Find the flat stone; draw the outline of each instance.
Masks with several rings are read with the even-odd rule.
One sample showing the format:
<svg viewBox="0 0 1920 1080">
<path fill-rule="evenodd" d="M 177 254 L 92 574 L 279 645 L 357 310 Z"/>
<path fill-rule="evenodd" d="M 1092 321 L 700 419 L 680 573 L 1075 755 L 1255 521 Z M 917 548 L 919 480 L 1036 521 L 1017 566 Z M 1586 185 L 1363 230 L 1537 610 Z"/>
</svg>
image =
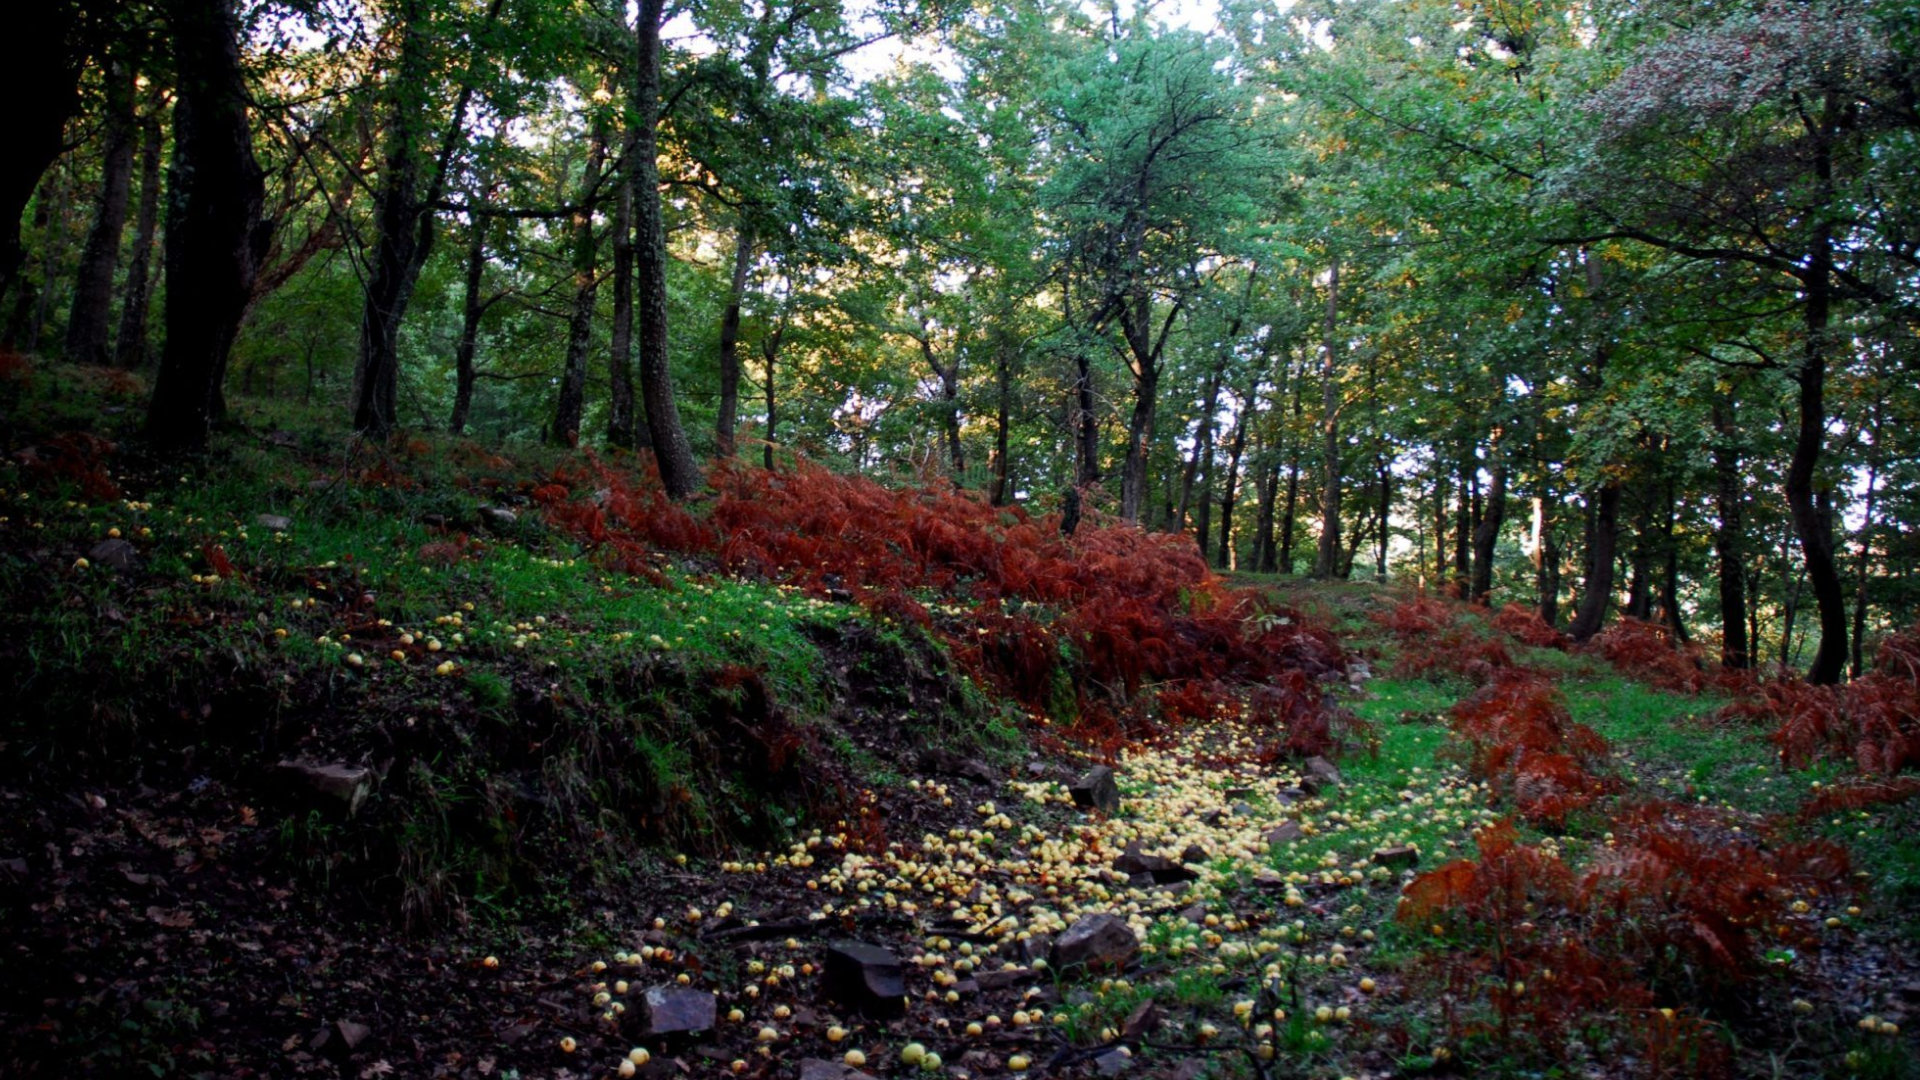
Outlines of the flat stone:
<svg viewBox="0 0 1920 1080">
<path fill-rule="evenodd" d="M 354 815 L 371 792 L 374 779 L 373 771 L 367 767 L 337 763 L 325 764 L 297 761 L 280 761 L 275 770 L 284 778 L 318 794 L 338 800 L 344 804 L 348 816 Z"/>
<path fill-rule="evenodd" d="M 108 538 L 95 544 L 88 550 L 87 559 L 92 564 L 102 566 L 118 571 L 125 571 L 134 567 L 138 561 L 138 551 L 131 542 L 121 538 Z"/>
<path fill-rule="evenodd" d="M 649 988 L 642 996 L 639 1010 L 642 1033 L 656 1036 L 707 1031 L 716 1027 L 717 1003 L 714 993 L 668 985 Z"/>
<path fill-rule="evenodd" d="M 871 1017 L 893 1018 L 904 1015 L 906 989 L 903 964 L 893 953 L 883 947 L 857 942 L 839 942 L 831 945 L 827 951 L 823 976 L 823 990 L 830 1000 Z"/>
<path fill-rule="evenodd" d="M 333 1026 L 339 1037 L 349 1052 L 357 1049 L 371 1034 L 371 1030 L 367 1025 L 351 1020 L 340 1020 Z"/>
<path fill-rule="evenodd" d="M 1304 829 L 1295 821 L 1286 819 L 1266 832 L 1262 838 L 1269 847 L 1273 847 L 1293 842 L 1304 837 Z"/>
<path fill-rule="evenodd" d="M 1210 860 L 1210 855 L 1206 849 L 1197 844 L 1189 844 L 1183 850 L 1179 860 L 1185 864 L 1204 864 Z"/>
<path fill-rule="evenodd" d="M 1035 978 L 1033 969 L 1022 967 L 992 971 L 979 971 L 974 974 L 974 980 L 982 992 L 988 992 L 1008 989 Z"/>
<path fill-rule="evenodd" d="M 1269 868 L 1263 868 L 1253 873 L 1252 882 L 1256 887 L 1277 889 L 1286 887 L 1286 880 L 1285 876 L 1276 871 Z"/>
<path fill-rule="evenodd" d="M 842 1062 L 813 1058 L 805 1058 L 799 1062 L 799 1080 L 874 1080 L 868 1074 L 857 1070 Z"/>
<path fill-rule="evenodd" d="M 1132 1056 L 1114 1049 L 1101 1054 L 1093 1059 L 1093 1065 L 1100 1076 L 1114 1076 L 1123 1073 L 1133 1066 Z"/>
<path fill-rule="evenodd" d="M 1073 783 L 1068 790 L 1076 806 L 1087 809 L 1095 809 L 1109 815 L 1118 813 L 1120 806 L 1120 796 L 1112 769 L 1106 766 L 1096 766 Z"/>
<path fill-rule="evenodd" d="M 1001 773 L 982 760 L 967 757 L 943 748 L 933 748 L 922 752 L 919 757 L 919 765 L 922 770 L 930 773 L 974 779 L 989 784 L 997 784 L 1002 778 Z"/>
<path fill-rule="evenodd" d="M 1055 940 L 1049 958 L 1049 965 L 1060 975 L 1091 974 L 1119 974 L 1140 954 L 1140 943 L 1133 929 L 1122 919 L 1114 915 L 1103 913 L 1083 916 Z"/>
<path fill-rule="evenodd" d="M 1417 848 L 1410 845 L 1397 845 L 1376 850 L 1372 856 L 1372 861 L 1379 865 L 1391 868 L 1405 868 L 1417 865 L 1420 860 L 1420 854 Z"/>
<path fill-rule="evenodd" d="M 256 516 L 255 521 L 259 526 L 275 533 L 285 532 L 290 529 L 293 522 L 291 518 L 283 515 L 262 513 Z"/>
<path fill-rule="evenodd" d="M 1123 853 L 1113 861 L 1113 869 L 1132 878 L 1137 878 L 1144 875 L 1152 884 L 1166 884 L 1193 880 L 1198 876 L 1194 872 L 1175 860 L 1163 856 L 1146 854 L 1140 850 L 1139 841 L 1129 844 Z"/>
<path fill-rule="evenodd" d="M 1340 786 L 1343 779 L 1339 769 L 1325 757 L 1317 756 L 1305 760 L 1300 787 L 1309 794 L 1316 795 L 1327 788 Z"/>
<path fill-rule="evenodd" d="M 1164 1019 L 1164 1012 L 1150 999 L 1138 1004 L 1127 1017 L 1122 1027 L 1122 1033 L 1125 1038 L 1136 1039 L 1152 1033 L 1160 1027 Z"/>
<path fill-rule="evenodd" d="M 478 513 L 481 523 L 498 530 L 505 530 L 513 528 L 517 524 L 518 516 L 513 510 L 502 507 L 484 505 L 479 508 Z"/>
</svg>

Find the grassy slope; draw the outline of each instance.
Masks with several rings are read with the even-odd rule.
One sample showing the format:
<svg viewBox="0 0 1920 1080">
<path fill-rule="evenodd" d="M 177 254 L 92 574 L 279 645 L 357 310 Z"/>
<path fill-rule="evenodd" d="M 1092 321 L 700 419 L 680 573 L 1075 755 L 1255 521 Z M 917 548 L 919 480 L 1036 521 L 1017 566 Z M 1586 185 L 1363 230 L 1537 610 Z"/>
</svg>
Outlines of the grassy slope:
<svg viewBox="0 0 1920 1080">
<path fill-rule="evenodd" d="M 1437 943 L 1392 919 L 1404 873 L 1372 864 L 1380 847 L 1415 844 L 1426 868 L 1472 849 L 1472 830 L 1495 813 L 1443 756 L 1446 711 L 1467 686 L 1377 677 L 1347 703 L 1375 728 L 1377 752 L 1345 760 L 1345 787 L 1289 809 L 1278 795 L 1293 775 L 1250 764 L 1234 730 L 1200 730 L 1125 757 L 1123 814 L 1096 820 L 1062 806 L 1058 765 L 997 785 L 920 775 L 915 752 L 939 743 L 1007 765 L 1033 754 L 1011 711 L 970 687 L 924 637 L 784 588 L 715 576 L 697 561 L 661 560 L 664 589 L 604 571 L 528 513 L 509 526 L 453 528 L 559 460 L 539 452 L 501 461 L 469 445 L 432 440 L 384 458 L 344 444 L 311 418 L 264 416 L 193 473 L 113 459 L 136 503 L 82 491 L 83 472 L 15 464 L 0 482 L 0 657 L 22 688 L 0 750 L 0 792 L 50 808 L 0 829 L 0 844 L 35 881 L 1 909 L 22 948 L 70 949 L 65 963 L 21 970 L 6 1039 L 15 1067 L 329 1075 L 332 1051 L 310 1037 L 335 1019 L 418 1012 L 432 1024 L 385 1020 L 350 1069 L 386 1062 L 404 1075 L 601 1073 L 628 1043 L 595 1021 L 593 960 L 647 944 L 744 1014 L 703 1048 L 671 1047 L 694 1071 L 786 1075 L 796 1060 L 862 1046 L 872 1072 L 905 1074 L 900 1045 L 921 1038 L 968 1075 L 1004 1075 L 1016 1055 L 1078 1071 L 1151 998 L 1166 1024 L 1133 1048 L 1145 1072 L 1234 1076 L 1538 1075 L 1558 1069 L 1618 1076 L 1633 1060 L 1602 1033 L 1571 1067 L 1491 1039 L 1457 1041 L 1422 975 Z M 1812 955 L 1782 959 L 1731 1024 L 1741 1075 L 1913 1075 L 1909 1041 L 1863 1036 L 1851 1025 L 1911 972 L 1920 869 L 1912 804 L 1820 825 L 1849 840 L 1873 890 Z M 1719 702 L 1656 691 L 1559 652 L 1524 651 L 1523 661 L 1553 669 L 1575 715 L 1610 739 L 1635 787 L 1762 816 L 1792 812 L 1826 773 L 1783 775 L 1757 733 L 1699 725 Z M 910 970 L 911 1015 L 893 1027 L 824 1013 L 813 975 L 764 982 L 783 963 L 819 963 L 818 938 L 801 928 L 794 948 L 711 936 L 716 911 L 803 927 L 827 921 L 930 960 Z M 1150 950 L 1138 972 L 1089 985 L 1039 978 L 945 1000 L 962 939 L 984 968 L 1025 963 L 1034 943 L 1083 910 L 1120 910 L 1134 917 Z M 378 794 L 355 819 L 282 791 L 266 770 L 281 757 L 375 762 L 385 773 Z M 9 450 L 96 422 L 102 399 L 132 410 L 138 390 L 109 381 L 78 394 L 43 383 L 13 416 Z M 1301 587 L 1266 583 L 1389 669 L 1392 648 L 1366 616 L 1397 598 L 1366 586 Z M 1138 889 L 1104 877 L 1106 860 L 1130 839 L 1172 854 L 1197 843 L 1209 861 L 1185 893 Z M 899 915 L 938 881 L 1011 921 L 964 935 L 925 914 Z M 839 861 L 848 837 L 881 830 L 901 843 L 880 875 Z M 131 572 L 74 564 L 114 528 L 141 551 Z M 356 912 L 405 913 L 430 931 L 408 944 Z M 206 970 L 168 960 L 180 933 L 232 966 Z M 1600 839 L 1579 819 L 1556 843 L 1575 861 Z M 1311 832 L 1270 850 L 1259 835 L 1289 817 Z M 84 936 L 67 927 L 69 904 L 104 913 Z M 257 524 L 262 512 L 294 519 L 284 534 Z"/>
</svg>

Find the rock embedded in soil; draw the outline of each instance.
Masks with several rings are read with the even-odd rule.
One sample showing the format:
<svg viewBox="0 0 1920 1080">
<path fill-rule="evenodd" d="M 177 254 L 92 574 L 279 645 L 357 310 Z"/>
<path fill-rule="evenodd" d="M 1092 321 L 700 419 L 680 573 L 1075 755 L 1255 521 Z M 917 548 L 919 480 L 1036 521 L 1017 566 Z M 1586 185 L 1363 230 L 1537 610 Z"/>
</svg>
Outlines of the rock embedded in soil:
<svg viewBox="0 0 1920 1080">
<path fill-rule="evenodd" d="M 478 516 L 481 523 L 496 530 L 510 530 L 517 524 L 518 516 L 513 510 L 498 506 L 485 505 L 478 508 Z"/>
<path fill-rule="evenodd" d="M 988 784 L 998 784 L 1002 778 L 1000 772 L 982 760 L 968 757 L 943 748 L 932 748 L 920 753 L 918 761 L 920 769 L 929 773 L 973 779 Z"/>
<path fill-rule="evenodd" d="M 1372 856 L 1372 862 L 1390 868 L 1408 868 L 1419 864 L 1420 856 L 1418 849 L 1410 845 L 1397 845 L 1376 850 Z"/>
<path fill-rule="evenodd" d="M 1036 977 L 1031 968 L 1017 967 L 1016 968 L 977 972 L 973 978 L 982 992 L 991 992 L 1011 988 Z"/>
<path fill-rule="evenodd" d="M 138 560 L 138 551 L 129 541 L 119 538 L 110 538 L 98 542 L 89 549 L 87 556 L 89 563 L 119 571 L 129 570 L 135 566 Z"/>
<path fill-rule="evenodd" d="M 1141 849 L 1141 844 L 1137 840 L 1128 844 L 1124 852 L 1113 861 L 1113 869 L 1132 878 L 1147 877 L 1155 884 L 1167 884 L 1194 880 L 1198 876 L 1179 862 L 1162 856 L 1146 854 Z"/>
<path fill-rule="evenodd" d="M 1342 776 L 1337 766 L 1324 757 L 1316 756 L 1305 761 L 1300 787 L 1308 794 L 1315 795 L 1330 787 L 1339 787 L 1342 782 Z"/>
<path fill-rule="evenodd" d="M 1056 939 L 1050 952 L 1049 965 L 1062 976 L 1082 974 L 1119 974 L 1140 954 L 1140 944 L 1136 934 L 1126 921 L 1114 915 L 1103 913 L 1083 916 Z"/>
<path fill-rule="evenodd" d="M 831 945 L 826 953 L 823 982 L 823 989 L 830 1000 L 870 1017 L 891 1018 L 904 1015 L 906 989 L 903 964 L 893 953 L 883 947 L 857 942 L 839 942 Z"/>
<path fill-rule="evenodd" d="M 1095 766 L 1071 785 L 1069 791 L 1074 803 L 1081 808 L 1098 810 L 1109 815 L 1117 814 L 1120 808 L 1120 795 L 1112 769 L 1106 766 Z"/>
<path fill-rule="evenodd" d="M 1304 829 L 1295 821 L 1286 819 L 1266 832 L 1263 838 L 1268 847 L 1275 847 L 1295 841 L 1304 837 Z"/>
<path fill-rule="evenodd" d="M 870 1075 L 841 1062 L 815 1058 L 805 1058 L 799 1064 L 799 1080 L 874 1080 Z"/>
<path fill-rule="evenodd" d="M 271 532 L 278 533 L 287 532 L 292 526 L 292 518 L 282 515 L 263 513 L 256 515 L 255 523 Z"/>
<path fill-rule="evenodd" d="M 366 767 L 339 763 L 324 764 L 298 761 L 280 761 L 275 771 L 279 779 L 292 782 L 315 794 L 341 801 L 349 817 L 354 815 L 371 792 L 374 778 L 372 770 Z"/>
<path fill-rule="evenodd" d="M 717 1025 L 717 999 L 713 993 L 668 985 L 651 987 L 642 996 L 638 1012 L 642 1034 L 656 1036 L 691 1033 L 710 1030 Z"/>
</svg>

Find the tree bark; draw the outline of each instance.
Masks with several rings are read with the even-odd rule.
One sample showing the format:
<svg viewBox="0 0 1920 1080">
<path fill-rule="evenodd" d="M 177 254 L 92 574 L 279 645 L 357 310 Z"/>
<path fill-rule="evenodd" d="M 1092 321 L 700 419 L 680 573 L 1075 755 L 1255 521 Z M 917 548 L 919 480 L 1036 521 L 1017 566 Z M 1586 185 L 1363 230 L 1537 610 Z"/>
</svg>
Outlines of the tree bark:
<svg viewBox="0 0 1920 1080">
<path fill-rule="evenodd" d="M 610 446 L 627 449 L 650 444 L 650 437 L 644 436 L 636 405 L 633 363 L 633 270 L 634 266 L 633 215 L 635 196 L 633 180 L 634 134 L 629 129 L 621 158 L 621 178 L 618 188 L 613 237 L 613 277 L 614 303 L 610 337 L 609 370 L 610 391 L 607 441 Z"/>
<path fill-rule="evenodd" d="M 1504 432 L 1496 427 L 1492 433 L 1488 448 L 1490 479 L 1483 512 L 1475 528 L 1472 540 L 1472 576 L 1469 594 L 1470 601 L 1482 607 L 1489 607 L 1493 575 L 1493 565 L 1499 534 L 1504 522 L 1508 478 L 1504 446 Z"/>
<path fill-rule="evenodd" d="M 1250 564 L 1256 572 L 1270 573 L 1275 571 L 1277 564 L 1277 552 L 1275 544 L 1275 517 L 1280 475 L 1278 461 L 1271 465 L 1263 464 L 1257 481 L 1258 499 L 1256 534 Z"/>
<path fill-rule="evenodd" d="M 720 392 L 716 416 L 716 456 L 727 458 L 735 457 L 740 367 L 738 352 L 738 342 L 744 296 L 756 244 L 755 229 L 743 214 L 735 232 L 735 250 L 727 302 L 722 318 L 719 343 L 719 370 Z"/>
<path fill-rule="evenodd" d="M 1799 422 L 1784 486 L 1816 605 L 1821 640 L 1807 673 L 1808 681 L 1820 686 L 1840 682 L 1847 659 L 1847 609 L 1833 546 L 1830 489 L 1815 490 L 1816 471 L 1823 448 L 1826 417 L 1824 397 L 1833 272 L 1833 225 L 1824 217 L 1815 224 L 1806 268 L 1799 276 L 1804 288 L 1803 313 L 1806 338 L 1803 363 L 1794 378 L 1798 388 Z M 1829 100 L 1812 143 L 1816 174 L 1830 201 L 1832 184 L 1831 142 L 1836 105 Z"/>
<path fill-rule="evenodd" d="M 354 430 L 371 438 L 385 438 L 397 425 L 398 335 L 422 267 L 430 256 L 437 237 L 437 205 L 441 200 L 464 132 L 473 86 L 464 80 L 457 93 L 445 136 L 423 192 L 420 159 L 425 141 L 426 101 L 432 76 L 422 0 L 400 0 L 396 15 L 400 25 L 399 59 L 390 84 L 388 128 L 375 211 L 377 233 L 361 322 L 354 385 Z M 485 18 L 489 26 L 497 17 L 505 0 L 491 0 Z"/>
<path fill-rule="evenodd" d="M 765 430 L 765 444 L 763 450 L 763 466 L 770 471 L 774 469 L 778 419 L 775 375 L 777 357 L 784 334 L 784 322 L 779 322 L 769 329 L 761 344 L 765 381 L 763 389 L 766 419 Z"/>
<path fill-rule="evenodd" d="M 1392 488 L 1392 477 L 1389 463 L 1382 459 L 1377 468 L 1379 529 L 1377 539 L 1375 572 L 1377 580 L 1385 580 L 1388 573 L 1388 560 L 1391 536 L 1390 523 Z"/>
<path fill-rule="evenodd" d="M 1242 410 L 1238 416 L 1230 439 L 1227 465 L 1220 498 L 1221 512 L 1217 564 L 1222 569 L 1233 569 L 1235 552 L 1232 540 L 1232 526 L 1236 500 L 1238 496 L 1239 471 L 1247 439 L 1247 422 L 1253 395 L 1251 391 L 1243 399 Z"/>
<path fill-rule="evenodd" d="M 1007 341 L 1002 340 L 996 352 L 996 424 L 990 497 L 991 506 L 1006 506 L 1011 500 L 1010 479 L 1010 423 L 1012 368 L 1012 349 Z"/>
<path fill-rule="evenodd" d="M 87 51 L 82 32 L 84 5 L 76 0 L 46 0 L 17 6 L 9 12 L 7 30 L 0 48 L 0 100 L 7 103 L 0 122 L 0 145 L 7 149 L 0 156 L 0 298 L 14 286 L 25 258 L 20 231 L 21 218 L 45 172 L 64 150 L 64 126 L 78 106 L 78 83 Z"/>
<path fill-rule="evenodd" d="M 105 366 L 110 362 L 109 344 L 113 285 L 129 202 L 136 130 L 133 77 L 122 62 L 109 63 L 106 78 L 102 183 L 91 226 L 74 279 L 74 289 L 65 336 L 65 355 L 70 362 Z"/>
<path fill-rule="evenodd" d="M 1330 263 L 1328 290 L 1323 327 L 1322 418 L 1324 478 L 1321 505 L 1322 524 L 1313 572 L 1315 577 L 1330 578 L 1337 575 L 1341 548 L 1341 465 L 1339 418 L 1340 394 L 1338 381 L 1339 359 L 1336 339 L 1340 264 L 1337 254 Z"/>
<path fill-rule="evenodd" d="M 1098 483 L 1100 479 L 1098 425 L 1094 407 L 1095 400 L 1091 360 L 1083 349 L 1075 353 L 1076 372 L 1072 402 L 1077 455 L 1076 486 L 1084 487 Z"/>
<path fill-rule="evenodd" d="M 264 178 L 254 154 L 234 19 L 226 0 L 170 0 L 168 7 L 179 74 L 174 120 L 174 157 L 165 242 L 166 340 L 146 423 L 147 436 L 162 453 L 197 452 L 207 445 L 218 379 L 252 293 L 253 281 L 269 235 L 263 226 Z"/>
<path fill-rule="evenodd" d="M 147 332 L 151 295 L 151 277 L 154 248 L 158 231 L 161 194 L 161 158 L 163 133 L 158 113 L 159 103 L 157 95 L 151 112 L 141 123 L 140 179 L 141 189 L 135 224 L 135 235 L 121 305 L 121 316 L 115 342 L 113 361 L 115 366 L 125 369 L 144 368 L 149 358 Z"/>
<path fill-rule="evenodd" d="M 584 396 L 598 292 L 598 249 L 594 233 L 592 204 L 601 182 L 608 142 L 608 121 L 600 114 L 592 124 L 586 163 L 569 227 L 574 298 L 569 320 L 566 360 L 558 391 L 551 437 L 556 446 L 577 447 L 584 413 Z"/>
<path fill-rule="evenodd" d="M 666 274 L 668 262 L 663 211 L 659 193 L 657 128 L 660 116 L 660 33 L 665 0 L 639 0 L 636 23 L 631 105 L 635 135 L 632 164 L 635 181 L 635 273 L 639 302 L 639 367 L 646 419 L 662 484 L 669 497 L 678 500 L 690 496 L 704 485 L 679 414 L 671 375 Z"/>
<path fill-rule="evenodd" d="M 462 327 L 455 354 L 456 382 L 455 398 L 448 426 L 451 434 L 462 435 L 469 420 L 476 380 L 475 363 L 480 322 L 486 308 L 482 294 L 486 257 L 486 235 L 488 223 L 481 205 L 485 197 L 477 192 L 469 212 L 469 238 L 463 280 L 463 310 Z"/>
<path fill-rule="evenodd" d="M 1575 641 L 1584 643 L 1597 634 L 1604 622 L 1613 591 L 1618 528 L 1618 513 L 1621 491 L 1618 481 L 1607 481 L 1595 492 L 1593 528 L 1587 554 L 1588 572 L 1582 587 L 1582 597 L 1568 632 Z"/>
<path fill-rule="evenodd" d="M 1868 602 L 1868 586 L 1878 486 L 1882 465 L 1882 429 L 1886 400 L 1884 396 L 1875 400 L 1869 431 L 1870 441 L 1867 452 L 1867 471 L 1856 565 L 1856 576 L 1851 641 L 1850 678 L 1858 678 L 1864 673 L 1864 643 Z"/>
<path fill-rule="evenodd" d="M 1224 366 L 1224 358 L 1210 370 L 1195 436 L 1195 447 L 1182 476 L 1178 505 L 1174 517 L 1175 528 L 1184 529 L 1189 519 L 1192 492 L 1197 479 L 1201 475 L 1203 461 L 1210 461 L 1213 448 L 1213 426 L 1218 404 L 1218 393 Z M 1197 530 L 1201 535 L 1200 543 L 1203 553 L 1206 547 L 1205 530 L 1203 526 Z"/>
<path fill-rule="evenodd" d="M 1737 436 L 1731 401 L 1714 401 L 1711 415 L 1717 435 L 1711 451 L 1716 482 L 1715 493 L 1716 523 L 1714 545 L 1718 568 L 1718 590 L 1722 639 L 1721 655 L 1723 666 L 1741 671 L 1751 666 L 1753 658 L 1749 642 L 1745 582 L 1742 491 Z"/>
</svg>

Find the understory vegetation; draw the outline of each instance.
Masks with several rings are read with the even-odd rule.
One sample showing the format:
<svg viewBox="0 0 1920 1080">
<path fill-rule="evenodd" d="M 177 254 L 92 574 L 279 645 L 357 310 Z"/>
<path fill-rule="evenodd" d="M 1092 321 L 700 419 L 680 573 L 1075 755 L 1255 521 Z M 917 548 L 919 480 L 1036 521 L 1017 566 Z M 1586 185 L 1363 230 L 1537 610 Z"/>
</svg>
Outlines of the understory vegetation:
<svg viewBox="0 0 1920 1080">
<path fill-rule="evenodd" d="M 936 1068 L 967 1076 L 1133 1071 L 1174 1076 L 1914 1076 L 1909 1009 L 1920 912 L 1914 786 L 1903 755 L 1920 720 L 1909 635 L 1889 636 L 1868 676 L 1837 690 L 1723 675 L 1655 627 L 1630 622 L 1579 648 L 1526 612 L 1498 611 L 1377 586 L 1214 575 L 1184 545 L 1090 514 L 1075 531 L 944 488 L 887 487 L 810 467 L 716 475 L 711 498 L 674 505 L 627 459 L 531 449 L 514 459 L 460 440 L 422 438 L 377 451 L 284 408 L 219 442 L 215 468 L 186 472 L 133 450 L 111 418 L 139 386 L 58 368 L 16 378 L 15 453 L 0 484 L 2 662 L 16 693 L 0 742 L 9 935 L 31 953 L 7 988 L 4 1057 L 19 1074 L 144 1069 L 160 1074 L 612 1075 L 622 1068 L 784 1076 L 807 1060 L 896 1076 Z M 824 949 L 845 937 L 885 944 L 906 962 L 901 1018 L 868 1018 L 827 991 Z M 1094 975 L 1049 967 L 1053 941 L 1094 914 L 1119 917 L 1136 933 L 1138 960 Z M 644 989 L 665 985 L 713 993 L 717 1018 L 700 1034 L 652 1035 L 635 1022 Z M 1095 763 L 1116 769 L 1118 809 L 1086 809 L 1067 790 Z M 361 778 L 366 789 L 314 782 L 311 766 Z"/>
</svg>

